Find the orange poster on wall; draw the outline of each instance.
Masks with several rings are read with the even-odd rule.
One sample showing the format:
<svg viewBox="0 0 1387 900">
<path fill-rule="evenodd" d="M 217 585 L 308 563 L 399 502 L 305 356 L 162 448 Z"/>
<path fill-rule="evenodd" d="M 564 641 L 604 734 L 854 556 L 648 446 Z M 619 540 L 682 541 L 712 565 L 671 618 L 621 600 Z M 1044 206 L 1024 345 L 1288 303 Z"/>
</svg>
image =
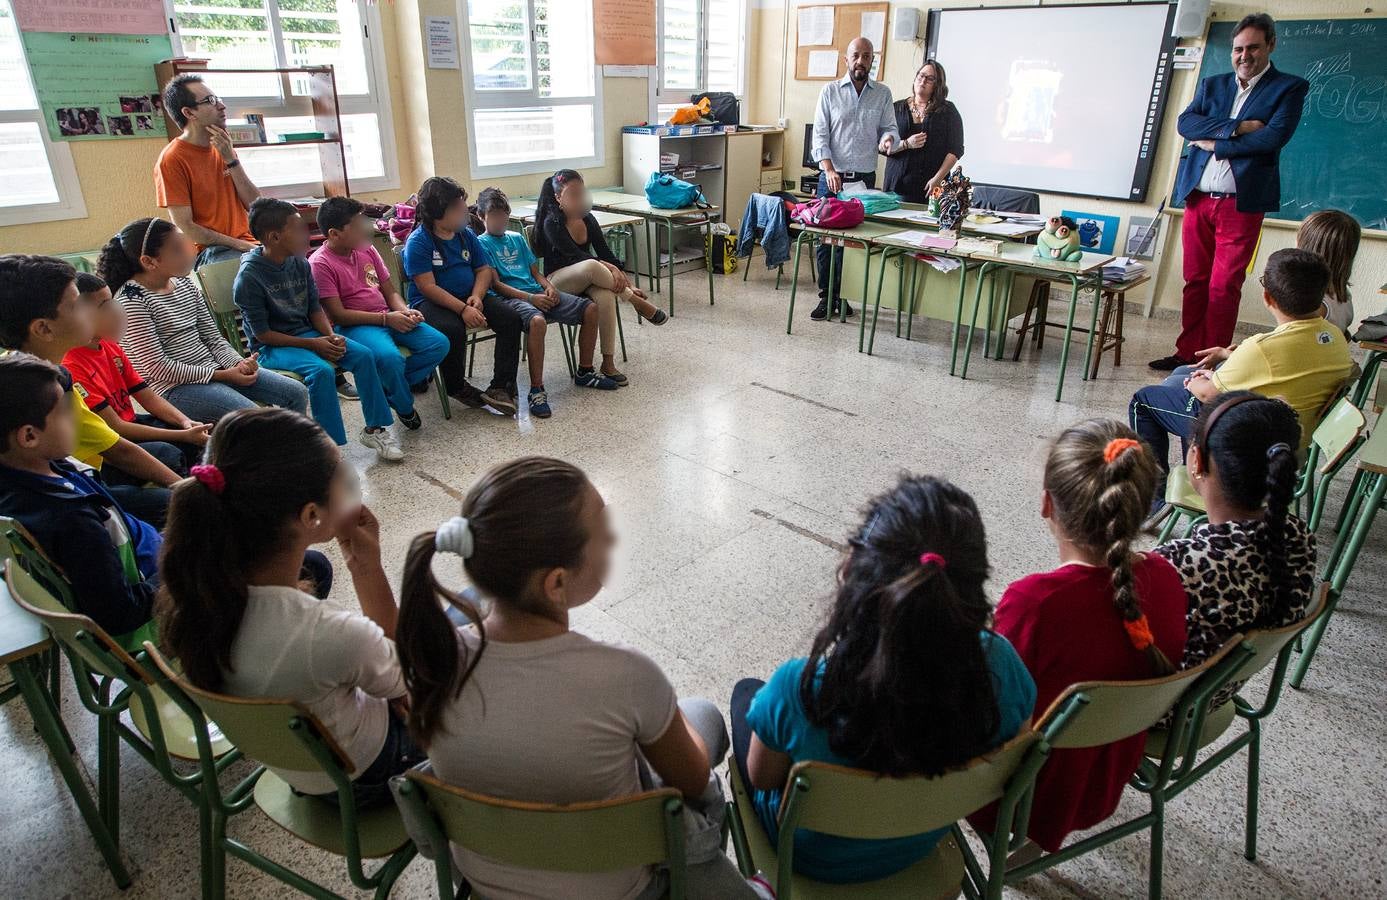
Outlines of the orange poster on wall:
<svg viewBox="0 0 1387 900">
<path fill-rule="evenodd" d="M 595 62 L 599 65 L 656 65 L 656 0 L 593 0 Z"/>
</svg>

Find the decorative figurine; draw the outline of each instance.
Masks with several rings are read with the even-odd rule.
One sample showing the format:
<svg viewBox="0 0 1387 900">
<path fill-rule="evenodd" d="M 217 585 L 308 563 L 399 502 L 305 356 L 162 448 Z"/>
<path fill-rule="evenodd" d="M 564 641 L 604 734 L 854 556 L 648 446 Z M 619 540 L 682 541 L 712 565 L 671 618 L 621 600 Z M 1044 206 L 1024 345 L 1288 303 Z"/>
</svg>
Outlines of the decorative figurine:
<svg viewBox="0 0 1387 900">
<path fill-rule="evenodd" d="M 971 199 L 971 181 L 963 174 L 961 166 L 956 166 L 948 176 L 931 191 L 930 213 L 938 217 L 941 233 L 956 234 L 956 226 L 969 211 Z"/>
<path fill-rule="evenodd" d="M 1063 261 L 1079 261 L 1083 252 L 1080 245 L 1080 238 L 1074 221 L 1068 217 L 1052 216 L 1048 221 L 1045 230 L 1037 236 L 1037 243 L 1034 256 Z"/>
</svg>

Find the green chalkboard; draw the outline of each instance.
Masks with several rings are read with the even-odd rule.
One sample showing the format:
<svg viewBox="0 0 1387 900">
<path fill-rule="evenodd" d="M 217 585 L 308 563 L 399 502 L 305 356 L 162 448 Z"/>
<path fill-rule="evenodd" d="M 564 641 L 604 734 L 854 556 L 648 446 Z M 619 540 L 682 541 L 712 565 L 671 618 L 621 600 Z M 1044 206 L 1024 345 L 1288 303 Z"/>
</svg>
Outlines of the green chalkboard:
<svg viewBox="0 0 1387 900">
<path fill-rule="evenodd" d="M 1387 229 L 1387 95 L 1387 18 L 1277 20 L 1277 43 L 1271 59 L 1280 70 L 1306 78 L 1312 84 L 1297 133 L 1280 153 L 1281 209 L 1268 217 L 1297 221 L 1320 209 L 1335 208 L 1349 212 L 1366 228 Z M 1232 22 L 1216 22 L 1210 26 L 1199 77 L 1231 72 Z"/>
</svg>

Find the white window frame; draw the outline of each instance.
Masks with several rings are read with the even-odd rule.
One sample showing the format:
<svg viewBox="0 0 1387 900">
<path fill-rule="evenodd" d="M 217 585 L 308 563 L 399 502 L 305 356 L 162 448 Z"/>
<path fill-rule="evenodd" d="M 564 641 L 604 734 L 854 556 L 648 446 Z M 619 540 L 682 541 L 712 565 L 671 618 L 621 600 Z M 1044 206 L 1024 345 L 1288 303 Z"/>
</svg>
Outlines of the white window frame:
<svg viewBox="0 0 1387 900">
<path fill-rule="evenodd" d="M 605 140 L 603 90 L 603 75 L 600 67 L 593 62 L 593 95 L 578 97 L 541 97 L 538 92 L 538 65 L 534 45 L 534 0 L 520 0 L 527 5 L 531 32 L 527 55 L 531 74 L 531 87 L 527 90 L 511 89 L 487 91 L 476 91 L 474 80 L 468 0 L 457 0 L 459 37 L 462 47 L 462 70 L 465 104 L 464 111 L 469 154 L 469 172 L 472 179 L 541 174 L 551 174 L 558 169 L 569 168 L 577 170 L 602 167 L 605 159 Z M 548 158 L 496 165 L 479 165 L 475 123 L 473 112 L 480 109 L 498 109 L 588 105 L 593 106 L 594 124 L 594 151 L 592 155 L 566 158 Z M 591 0 L 550 0 L 554 2 L 577 3 Z"/>
<path fill-rule="evenodd" d="M 71 151 L 66 142 L 51 140 L 35 90 L 35 108 L 19 110 L 0 110 L 0 124 L 32 123 L 37 125 L 44 147 L 50 170 L 59 198 L 56 202 L 7 206 L 0 207 L 0 226 L 19 225 L 86 218 L 87 212 Z M 25 57 L 22 62 L 32 89 L 32 77 Z M 21 43 L 20 52 L 24 52 Z"/>
<path fill-rule="evenodd" d="M 659 121 L 658 106 L 689 105 L 689 95 L 706 91 L 708 80 L 708 44 L 709 0 L 699 0 L 698 23 L 698 49 L 700 76 L 699 85 L 688 91 L 672 91 L 664 89 L 664 52 L 663 29 L 665 0 L 657 0 L 657 65 L 651 76 L 649 121 Z M 741 48 L 737 88 L 734 92 L 740 104 L 745 104 L 749 53 L 747 35 L 750 24 L 751 9 L 757 0 L 742 0 L 743 20 L 739 26 Z"/>
<path fill-rule="evenodd" d="M 349 190 L 354 194 L 394 190 L 400 187 L 399 163 L 395 138 L 396 132 L 385 61 L 385 50 L 378 4 L 355 0 L 365 34 L 363 43 L 367 58 L 368 90 L 364 95 L 338 95 L 338 114 L 343 117 L 356 114 L 376 114 L 380 136 L 383 174 L 375 177 L 354 177 L 348 166 L 347 177 Z M 288 105 L 282 96 L 256 97 L 237 97 L 221 94 L 233 118 L 248 112 L 260 112 L 270 115 Z M 323 183 L 319 180 L 298 184 L 283 184 L 259 188 L 265 196 L 294 197 L 320 190 Z M 280 32 L 278 0 L 269 0 L 266 13 L 275 31 Z M 279 68 L 290 68 L 285 55 L 283 37 L 272 42 Z M 181 35 L 176 29 L 171 35 L 175 56 L 185 54 Z M 174 0 L 164 0 L 168 21 L 176 26 Z"/>
</svg>

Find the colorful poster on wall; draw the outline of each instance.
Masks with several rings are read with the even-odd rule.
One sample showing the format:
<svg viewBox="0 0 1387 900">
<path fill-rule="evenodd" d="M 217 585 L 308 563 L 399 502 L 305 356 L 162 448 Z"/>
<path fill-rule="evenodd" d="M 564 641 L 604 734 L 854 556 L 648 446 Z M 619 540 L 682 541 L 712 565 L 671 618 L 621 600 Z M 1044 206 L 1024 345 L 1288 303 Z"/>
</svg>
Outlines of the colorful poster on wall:
<svg viewBox="0 0 1387 900">
<path fill-rule="evenodd" d="M 94 34 L 30 32 L 22 34 L 32 78 L 50 137 L 55 140 L 79 140 L 166 137 L 153 64 L 173 55 L 168 35 Z"/>
<path fill-rule="evenodd" d="M 21 31 L 69 33 L 73 32 L 117 34 L 165 34 L 168 28 L 163 0 L 11 0 L 18 27 Z"/>
</svg>

